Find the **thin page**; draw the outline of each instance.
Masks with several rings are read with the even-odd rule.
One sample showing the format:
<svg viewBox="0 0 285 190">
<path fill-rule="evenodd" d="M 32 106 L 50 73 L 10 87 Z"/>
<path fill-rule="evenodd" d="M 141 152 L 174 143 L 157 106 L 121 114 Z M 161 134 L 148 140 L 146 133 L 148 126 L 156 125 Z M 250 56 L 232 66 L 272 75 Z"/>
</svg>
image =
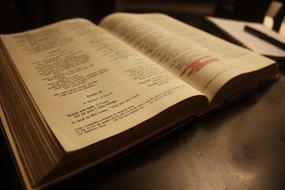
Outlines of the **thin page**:
<svg viewBox="0 0 285 190">
<path fill-rule="evenodd" d="M 201 95 L 198 91 L 190 87 L 184 82 L 179 80 L 170 73 L 113 36 L 90 22 L 82 19 L 72 19 L 38 29 L 11 35 L 2 35 L 1 38 L 27 87 L 45 120 L 66 151 L 73 151 L 92 144 L 124 131 L 150 118 L 169 107 L 192 96 Z"/>
<path fill-rule="evenodd" d="M 273 63 L 273 61 L 231 44 L 210 35 L 202 31 L 192 27 L 163 14 L 139 14 L 117 13 L 105 18 L 99 25 L 126 41 L 135 48 L 154 60 L 170 71 L 207 96 L 211 101 L 219 89 L 231 79 L 243 73 L 254 71 L 267 66 Z"/>
</svg>

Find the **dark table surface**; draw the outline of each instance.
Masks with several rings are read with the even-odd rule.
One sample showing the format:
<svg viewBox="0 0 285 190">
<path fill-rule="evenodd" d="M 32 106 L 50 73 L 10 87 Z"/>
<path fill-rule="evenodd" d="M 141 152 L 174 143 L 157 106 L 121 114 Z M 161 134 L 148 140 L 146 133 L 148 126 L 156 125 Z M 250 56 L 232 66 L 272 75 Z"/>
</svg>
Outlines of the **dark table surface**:
<svg viewBox="0 0 285 190">
<path fill-rule="evenodd" d="M 285 69 L 281 67 L 281 76 L 279 80 L 270 85 L 255 91 L 246 97 L 198 121 L 192 122 L 181 128 L 145 146 L 119 158 L 99 168 L 92 169 L 52 188 L 53 189 L 129 189 L 135 190 L 139 189 L 164 190 L 184 189 L 203 190 L 249 190 L 253 189 L 262 190 L 277 190 L 285 189 L 285 73 Z M 19 183 L 6 145 L 1 135 L 0 146 L 0 189 L 19 189 Z"/>
</svg>

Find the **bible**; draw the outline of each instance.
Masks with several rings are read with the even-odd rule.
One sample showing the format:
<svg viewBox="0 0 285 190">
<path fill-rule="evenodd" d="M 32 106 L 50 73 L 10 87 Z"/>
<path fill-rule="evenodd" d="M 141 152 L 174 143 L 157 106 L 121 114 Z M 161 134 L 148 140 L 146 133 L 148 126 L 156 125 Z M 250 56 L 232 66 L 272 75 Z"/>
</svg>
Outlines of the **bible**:
<svg viewBox="0 0 285 190">
<path fill-rule="evenodd" d="M 65 20 L 39 28 L 18 33 L 1 35 L 0 47 L 1 91 L 1 113 L 2 129 L 9 145 L 24 186 L 28 189 L 42 189 L 92 167 L 99 165 L 115 156 L 151 139 L 173 128 L 179 123 L 189 118 L 198 118 L 218 108 L 257 87 L 266 81 L 272 81 L 278 78 L 278 66 L 276 62 L 267 58 L 232 44 L 163 14 L 156 13 L 144 14 L 116 13 L 107 16 L 97 25 L 87 20 L 79 18 Z"/>
</svg>

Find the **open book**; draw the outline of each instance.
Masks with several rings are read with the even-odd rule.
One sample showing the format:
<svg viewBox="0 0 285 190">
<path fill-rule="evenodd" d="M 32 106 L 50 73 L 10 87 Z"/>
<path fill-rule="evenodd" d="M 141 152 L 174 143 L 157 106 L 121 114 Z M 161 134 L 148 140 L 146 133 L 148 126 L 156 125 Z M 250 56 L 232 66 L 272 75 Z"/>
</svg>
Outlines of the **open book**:
<svg viewBox="0 0 285 190">
<path fill-rule="evenodd" d="M 220 107 L 226 102 L 260 85 L 263 81 L 274 80 L 278 74 L 278 66 L 274 61 L 224 41 L 163 14 L 139 14 L 115 13 L 104 18 L 98 26 L 85 19 L 70 19 L 29 31 L 1 36 L 0 54 L 1 62 L 1 118 L 4 131 L 9 142 L 25 186 L 34 189 L 45 187 L 100 163 L 173 127 L 178 123 L 190 117 L 198 117 L 216 108 Z"/>
</svg>

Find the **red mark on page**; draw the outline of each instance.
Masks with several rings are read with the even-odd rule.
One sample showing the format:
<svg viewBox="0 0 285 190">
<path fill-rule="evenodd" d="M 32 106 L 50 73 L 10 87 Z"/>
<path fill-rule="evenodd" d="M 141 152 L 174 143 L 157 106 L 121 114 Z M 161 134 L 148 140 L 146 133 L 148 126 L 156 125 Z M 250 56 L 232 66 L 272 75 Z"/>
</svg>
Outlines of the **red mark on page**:
<svg viewBox="0 0 285 190">
<path fill-rule="evenodd" d="M 197 72 L 201 69 L 208 64 L 219 60 L 220 59 L 210 56 L 205 56 L 200 58 L 199 58 L 195 60 L 190 64 L 185 67 L 182 71 L 180 75 L 182 76 L 186 75 L 188 78 L 192 73 Z"/>
</svg>

